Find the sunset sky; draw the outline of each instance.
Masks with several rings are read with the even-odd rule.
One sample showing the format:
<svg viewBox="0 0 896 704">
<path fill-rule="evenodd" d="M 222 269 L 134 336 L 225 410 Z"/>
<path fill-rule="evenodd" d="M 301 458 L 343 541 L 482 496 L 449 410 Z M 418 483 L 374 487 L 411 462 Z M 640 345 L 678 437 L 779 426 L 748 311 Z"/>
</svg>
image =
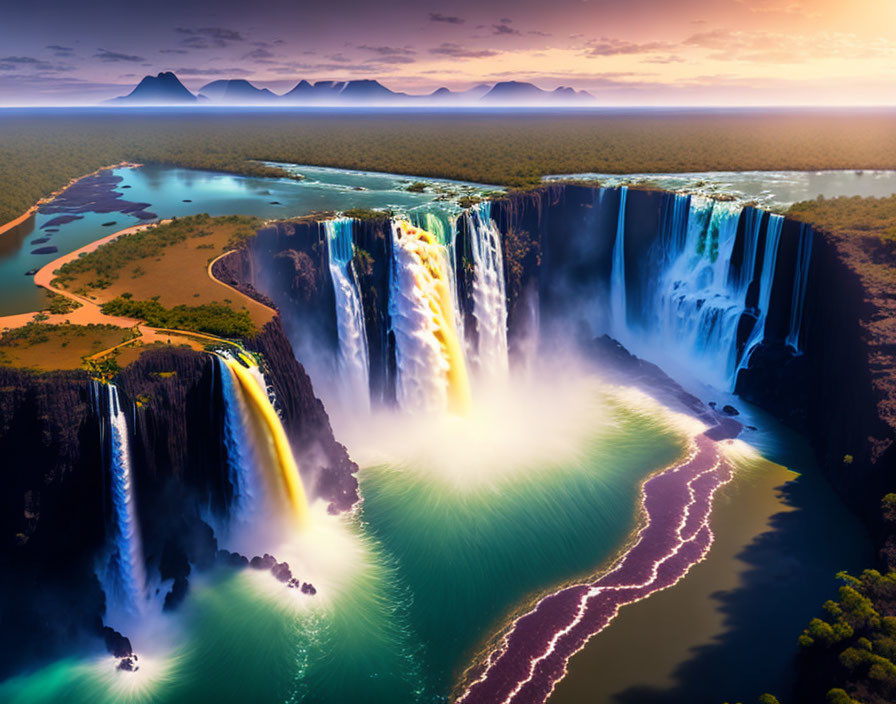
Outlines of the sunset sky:
<svg viewBox="0 0 896 704">
<path fill-rule="evenodd" d="M 372 3 L 362 0 L 333 0 L 311 3 L 294 0 L 217 0 L 213 2 L 89 0 L 80 1 L 46 0 L 40 3 L 5 2 L 0 17 L 0 104 L 88 104 L 126 93 L 143 75 L 171 69 L 193 90 L 216 78 L 245 78 L 276 91 L 289 90 L 299 80 L 376 78 L 394 90 L 425 93 L 442 86 L 458 89 L 508 79 L 532 81 L 545 88 L 567 85 L 592 92 L 603 105 L 895 104 L 896 92 L 896 0 L 459 0 L 448 0 L 430 5 L 411 0 Z"/>
</svg>

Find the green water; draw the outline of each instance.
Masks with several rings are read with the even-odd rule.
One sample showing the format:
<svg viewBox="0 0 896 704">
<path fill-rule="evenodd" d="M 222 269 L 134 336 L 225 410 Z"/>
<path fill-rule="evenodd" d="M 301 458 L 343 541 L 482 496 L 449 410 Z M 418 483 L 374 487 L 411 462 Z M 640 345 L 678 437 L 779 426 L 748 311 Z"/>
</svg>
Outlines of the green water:
<svg viewBox="0 0 896 704">
<path fill-rule="evenodd" d="M 641 398 L 586 388 L 574 421 L 553 424 L 544 417 L 548 448 L 569 427 L 560 462 L 547 461 L 537 451 L 507 452 L 508 462 L 487 460 L 496 473 L 480 468 L 459 482 L 445 468 L 443 439 L 435 429 L 429 462 L 416 451 L 361 470 L 362 506 L 356 514 L 337 518 L 318 515 L 306 546 L 275 547 L 278 558 L 300 553 L 305 563 L 288 560 L 300 577 L 308 575 L 321 592 L 315 597 L 303 596 L 276 582 L 269 574 L 251 571 L 207 573 L 194 582 L 190 596 L 176 615 L 161 617 L 152 627 L 165 637 L 134 639 L 143 666 L 138 673 L 115 672 L 113 659 L 98 653 L 89 658 L 66 660 L 0 685 L 0 701 L 27 703 L 129 701 L 178 702 L 442 702 L 456 679 L 488 637 L 493 637 L 514 611 L 551 587 L 593 572 L 615 555 L 635 528 L 638 486 L 646 476 L 677 459 L 687 438 L 665 411 Z M 512 439 L 514 433 L 495 418 L 496 435 Z M 530 427 L 520 427 L 519 443 L 532 443 Z M 470 438 L 483 438 L 480 421 L 469 427 Z M 483 447 L 486 458 L 503 450 Z"/>
</svg>

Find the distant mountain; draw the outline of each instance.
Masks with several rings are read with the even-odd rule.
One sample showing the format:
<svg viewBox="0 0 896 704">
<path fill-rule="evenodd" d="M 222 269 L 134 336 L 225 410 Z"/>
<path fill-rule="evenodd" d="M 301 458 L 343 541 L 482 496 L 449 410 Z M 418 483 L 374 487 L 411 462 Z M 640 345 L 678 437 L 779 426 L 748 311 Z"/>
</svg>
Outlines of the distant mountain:
<svg viewBox="0 0 896 704">
<path fill-rule="evenodd" d="M 553 91 L 545 91 L 530 83 L 514 81 L 497 82 L 482 98 L 483 102 L 513 105 L 521 104 L 528 105 L 572 104 L 594 101 L 593 96 L 585 91 L 577 91 L 568 87 L 559 87 Z"/>
<path fill-rule="evenodd" d="M 493 85 L 481 84 L 467 90 L 455 91 L 443 87 L 425 95 L 412 95 L 391 90 L 378 81 L 370 79 L 342 82 L 301 80 L 287 93 L 278 95 L 265 88 L 258 88 L 245 79 L 217 80 L 207 84 L 200 89 L 198 98 L 185 88 L 172 72 L 145 77 L 130 94 L 108 102 L 134 104 L 160 104 L 197 103 L 239 105 L 271 105 L 276 104 L 336 106 L 340 105 L 405 106 L 437 107 L 442 106 L 474 106 L 482 104 L 492 107 L 509 106 L 566 106 L 587 104 L 595 100 L 589 93 L 562 86 L 550 91 L 542 89 L 531 83 L 515 81 L 500 82 Z"/>
<path fill-rule="evenodd" d="M 421 96 L 425 101 L 461 103 L 466 102 L 474 102 L 479 100 L 491 90 L 492 86 L 488 84 L 481 84 L 464 91 L 452 91 L 446 87 L 442 87 L 427 96 Z"/>
<path fill-rule="evenodd" d="M 259 89 L 248 81 L 243 79 L 217 80 L 207 84 L 200 89 L 199 94 L 215 102 L 241 104 L 264 103 L 280 98 L 268 89 Z"/>
<path fill-rule="evenodd" d="M 197 102 L 197 97 L 188 90 L 180 81 L 174 73 L 168 72 L 162 72 L 155 76 L 145 76 L 132 92 L 127 95 L 116 98 L 106 102 L 115 103 L 140 104 L 185 104 Z"/>
</svg>

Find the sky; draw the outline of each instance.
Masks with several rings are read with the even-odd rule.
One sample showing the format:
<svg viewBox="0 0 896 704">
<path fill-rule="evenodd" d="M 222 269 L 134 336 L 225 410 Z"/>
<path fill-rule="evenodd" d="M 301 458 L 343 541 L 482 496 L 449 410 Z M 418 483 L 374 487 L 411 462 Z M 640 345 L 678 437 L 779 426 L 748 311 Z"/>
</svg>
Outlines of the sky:
<svg viewBox="0 0 896 704">
<path fill-rule="evenodd" d="M 527 80 L 549 90 L 561 85 L 589 91 L 605 105 L 896 105 L 896 0 L 488 0 L 443 0 L 428 4 L 419 0 L 321 0 L 213 0 L 44 0 L 32 3 L 0 0 L 0 105 L 91 104 L 127 93 L 144 75 L 173 70 L 192 91 L 218 78 L 242 78 L 283 93 L 300 80 L 377 79 L 394 90 L 424 94 L 442 86 L 457 89 L 504 80 Z"/>
</svg>

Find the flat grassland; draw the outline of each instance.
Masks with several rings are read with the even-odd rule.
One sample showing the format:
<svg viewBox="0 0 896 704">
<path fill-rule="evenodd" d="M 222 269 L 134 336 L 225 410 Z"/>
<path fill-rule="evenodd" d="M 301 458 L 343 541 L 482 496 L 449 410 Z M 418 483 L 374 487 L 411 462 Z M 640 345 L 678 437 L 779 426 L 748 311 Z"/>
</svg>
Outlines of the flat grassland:
<svg viewBox="0 0 896 704">
<path fill-rule="evenodd" d="M 86 358 L 130 339 L 133 333 L 130 329 L 109 325 L 50 325 L 37 322 L 5 332 L 0 339 L 0 365 L 40 371 L 69 370 L 82 368 Z"/>
<path fill-rule="evenodd" d="M 272 310 L 212 280 L 207 271 L 211 261 L 246 238 L 253 236 L 260 223 L 256 218 L 237 216 L 211 218 L 205 214 L 176 220 L 122 237 L 62 266 L 54 280 L 54 285 L 101 304 L 105 313 L 144 320 L 153 327 L 172 328 L 232 337 L 249 336 L 272 318 Z"/>
<path fill-rule="evenodd" d="M 554 173 L 601 172 L 613 173 L 785 169 L 799 170 L 896 168 L 896 110 L 739 110 L 499 112 L 294 111 L 84 109 L 80 110 L 0 110 L 0 223 L 15 219 L 42 197 L 76 178 L 105 165 L 126 161 L 159 163 L 255 175 L 283 175 L 254 160 L 268 160 L 449 178 L 515 187 L 535 186 L 542 175 Z"/>
</svg>

